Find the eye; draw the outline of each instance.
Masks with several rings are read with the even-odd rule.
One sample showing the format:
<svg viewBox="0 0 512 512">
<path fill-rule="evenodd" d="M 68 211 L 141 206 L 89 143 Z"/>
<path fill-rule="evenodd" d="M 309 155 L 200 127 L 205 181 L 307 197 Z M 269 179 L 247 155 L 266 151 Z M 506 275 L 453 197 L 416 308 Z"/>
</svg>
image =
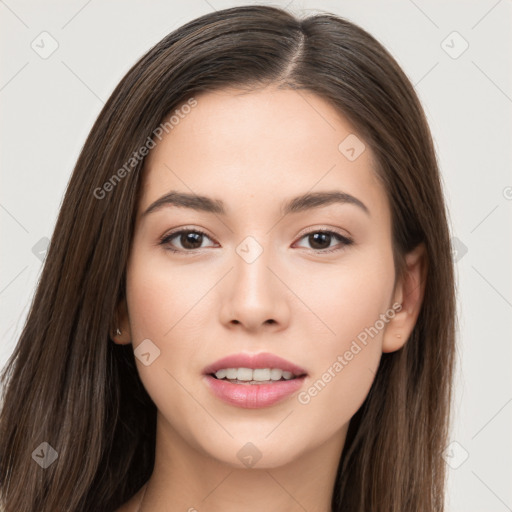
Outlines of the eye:
<svg viewBox="0 0 512 512">
<path fill-rule="evenodd" d="M 175 252 L 191 252 L 191 251 L 203 248 L 202 244 L 205 238 L 210 239 L 207 234 L 202 231 L 195 229 L 182 229 L 166 235 L 159 241 L 160 245 L 164 245 L 166 249 Z M 182 247 L 176 248 L 172 247 L 172 241 L 177 238 Z"/>
<path fill-rule="evenodd" d="M 204 248 L 203 243 L 206 239 L 212 240 L 205 232 L 197 229 L 181 229 L 168 234 L 161 238 L 159 244 L 165 246 L 166 250 L 176 253 L 185 253 Z M 303 235 L 300 240 L 307 238 L 314 252 L 323 253 L 329 253 L 341 250 L 346 246 L 353 244 L 353 240 L 342 235 L 332 230 L 321 230 L 317 229 Z M 181 246 L 177 248 L 173 247 L 173 241 L 176 238 Z M 331 242 L 338 240 L 338 247 L 331 248 Z"/>
<path fill-rule="evenodd" d="M 311 244 L 312 249 L 316 252 L 323 253 L 329 253 L 341 250 L 346 246 L 353 244 L 353 240 L 331 230 L 318 230 L 307 233 L 301 237 L 301 240 L 307 237 L 307 241 Z M 340 241 L 341 247 L 337 247 L 331 248 L 331 242 L 336 240 Z"/>
</svg>

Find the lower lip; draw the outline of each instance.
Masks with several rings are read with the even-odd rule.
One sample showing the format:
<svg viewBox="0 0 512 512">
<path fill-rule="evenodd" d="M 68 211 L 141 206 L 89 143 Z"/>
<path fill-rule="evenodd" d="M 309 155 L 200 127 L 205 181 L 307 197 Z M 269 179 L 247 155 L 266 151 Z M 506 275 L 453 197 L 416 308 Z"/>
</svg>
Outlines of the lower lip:
<svg viewBox="0 0 512 512">
<path fill-rule="evenodd" d="M 205 377 L 207 384 L 215 395 L 226 403 L 239 407 L 251 409 L 261 408 L 270 406 L 288 397 L 300 389 L 304 382 L 306 376 L 298 377 L 294 379 L 279 381 L 269 384 L 237 384 L 222 380 L 217 379 L 207 374 Z"/>
</svg>

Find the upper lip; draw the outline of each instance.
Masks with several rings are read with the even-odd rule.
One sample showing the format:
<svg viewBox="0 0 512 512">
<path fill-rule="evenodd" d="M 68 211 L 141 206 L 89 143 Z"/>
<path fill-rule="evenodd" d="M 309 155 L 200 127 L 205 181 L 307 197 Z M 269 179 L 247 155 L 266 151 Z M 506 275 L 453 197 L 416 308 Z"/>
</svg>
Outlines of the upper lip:
<svg viewBox="0 0 512 512">
<path fill-rule="evenodd" d="M 291 362 L 271 353 L 259 353 L 255 354 L 247 353 L 241 353 L 237 354 L 233 354 L 218 360 L 204 368 L 203 373 L 206 375 L 213 374 L 221 369 L 232 368 L 249 368 L 253 369 L 262 368 L 276 368 L 291 372 L 296 376 L 307 375 L 307 371 Z"/>
</svg>

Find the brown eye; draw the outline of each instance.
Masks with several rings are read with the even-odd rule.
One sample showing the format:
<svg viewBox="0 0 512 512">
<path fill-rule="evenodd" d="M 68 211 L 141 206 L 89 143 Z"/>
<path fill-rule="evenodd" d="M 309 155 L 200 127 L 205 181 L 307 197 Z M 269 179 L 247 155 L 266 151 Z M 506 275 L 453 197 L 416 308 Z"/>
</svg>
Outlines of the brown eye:
<svg viewBox="0 0 512 512">
<path fill-rule="evenodd" d="M 201 247 L 203 239 L 203 235 L 199 233 L 195 232 L 182 232 L 179 236 L 179 240 L 182 245 L 185 249 L 196 249 Z"/>
<path fill-rule="evenodd" d="M 331 240 L 333 238 L 331 234 L 323 232 L 319 232 L 308 235 L 308 240 L 311 245 L 313 249 L 325 249 L 330 247 Z"/>
<path fill-rule="evenodd" d="M 348 246 L 354 242 L 350 239 L 343 236 L 336 232 L 327 230 L 316 230 L 318 231 L 313 231 L 304 235 L 301 239 L 307 239 L 310 246 L 315 252 L 333 252 L 337 250 L 341 250 L 344 246 Z M 337 247 L 332 248 L 331 243 L 336 240 L 339 242 Z"/>
<path fill-rule="evenodd" d="M 167 235 L 161 240 L 160 244 L 166 246 L 166 248 L 174 252 L 189 252 L 194 250 L 203 248 L 202 243 L 203 245 L 204 240 L 209 238 L 204 232 L 196 230 L 184 229 Z M 175 247 L 176 242 L 182 246 Z"/>
</svg>

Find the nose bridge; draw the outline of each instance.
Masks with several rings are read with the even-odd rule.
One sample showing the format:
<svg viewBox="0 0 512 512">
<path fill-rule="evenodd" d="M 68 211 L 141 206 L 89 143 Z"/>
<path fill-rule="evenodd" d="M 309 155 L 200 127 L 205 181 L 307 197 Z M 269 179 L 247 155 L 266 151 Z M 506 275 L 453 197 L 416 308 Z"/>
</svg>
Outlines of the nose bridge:
<svg viewBox="0 0 512 512">
<path fill-rule="evenodd" d="M 244 324 L 248 327 L 255 328 L 266 323 L 281 323 L 285 321 L 287 311 L 283 286 L 270 269 L 276 266 L 276 259 L 269 242 L 269 237 L 256 238 L 255 236 L 248 236 L 238 244 L 233 255 L 232 262 L 234 268 L 228 285 L 229 289 L 222 299 L 223 301 L 224 321 Z"/>
<path fill-rule="evenodd" d="M 272 299 L 275 294 L 270 289 L 276 284 L 272 282 L 272 274 L 269 269 L 272 265 L 272 252 L 269 246 L 268 237 L 264 239 L 261 237 L 257 238 L 251 235 L 245 238 L 236 248 L 236 257 L 234 260 L 235 269 L 234 276 L 234 286 L 236 291 L 240 292 L 250 301 L 261 304 Z"/>
</svg>

